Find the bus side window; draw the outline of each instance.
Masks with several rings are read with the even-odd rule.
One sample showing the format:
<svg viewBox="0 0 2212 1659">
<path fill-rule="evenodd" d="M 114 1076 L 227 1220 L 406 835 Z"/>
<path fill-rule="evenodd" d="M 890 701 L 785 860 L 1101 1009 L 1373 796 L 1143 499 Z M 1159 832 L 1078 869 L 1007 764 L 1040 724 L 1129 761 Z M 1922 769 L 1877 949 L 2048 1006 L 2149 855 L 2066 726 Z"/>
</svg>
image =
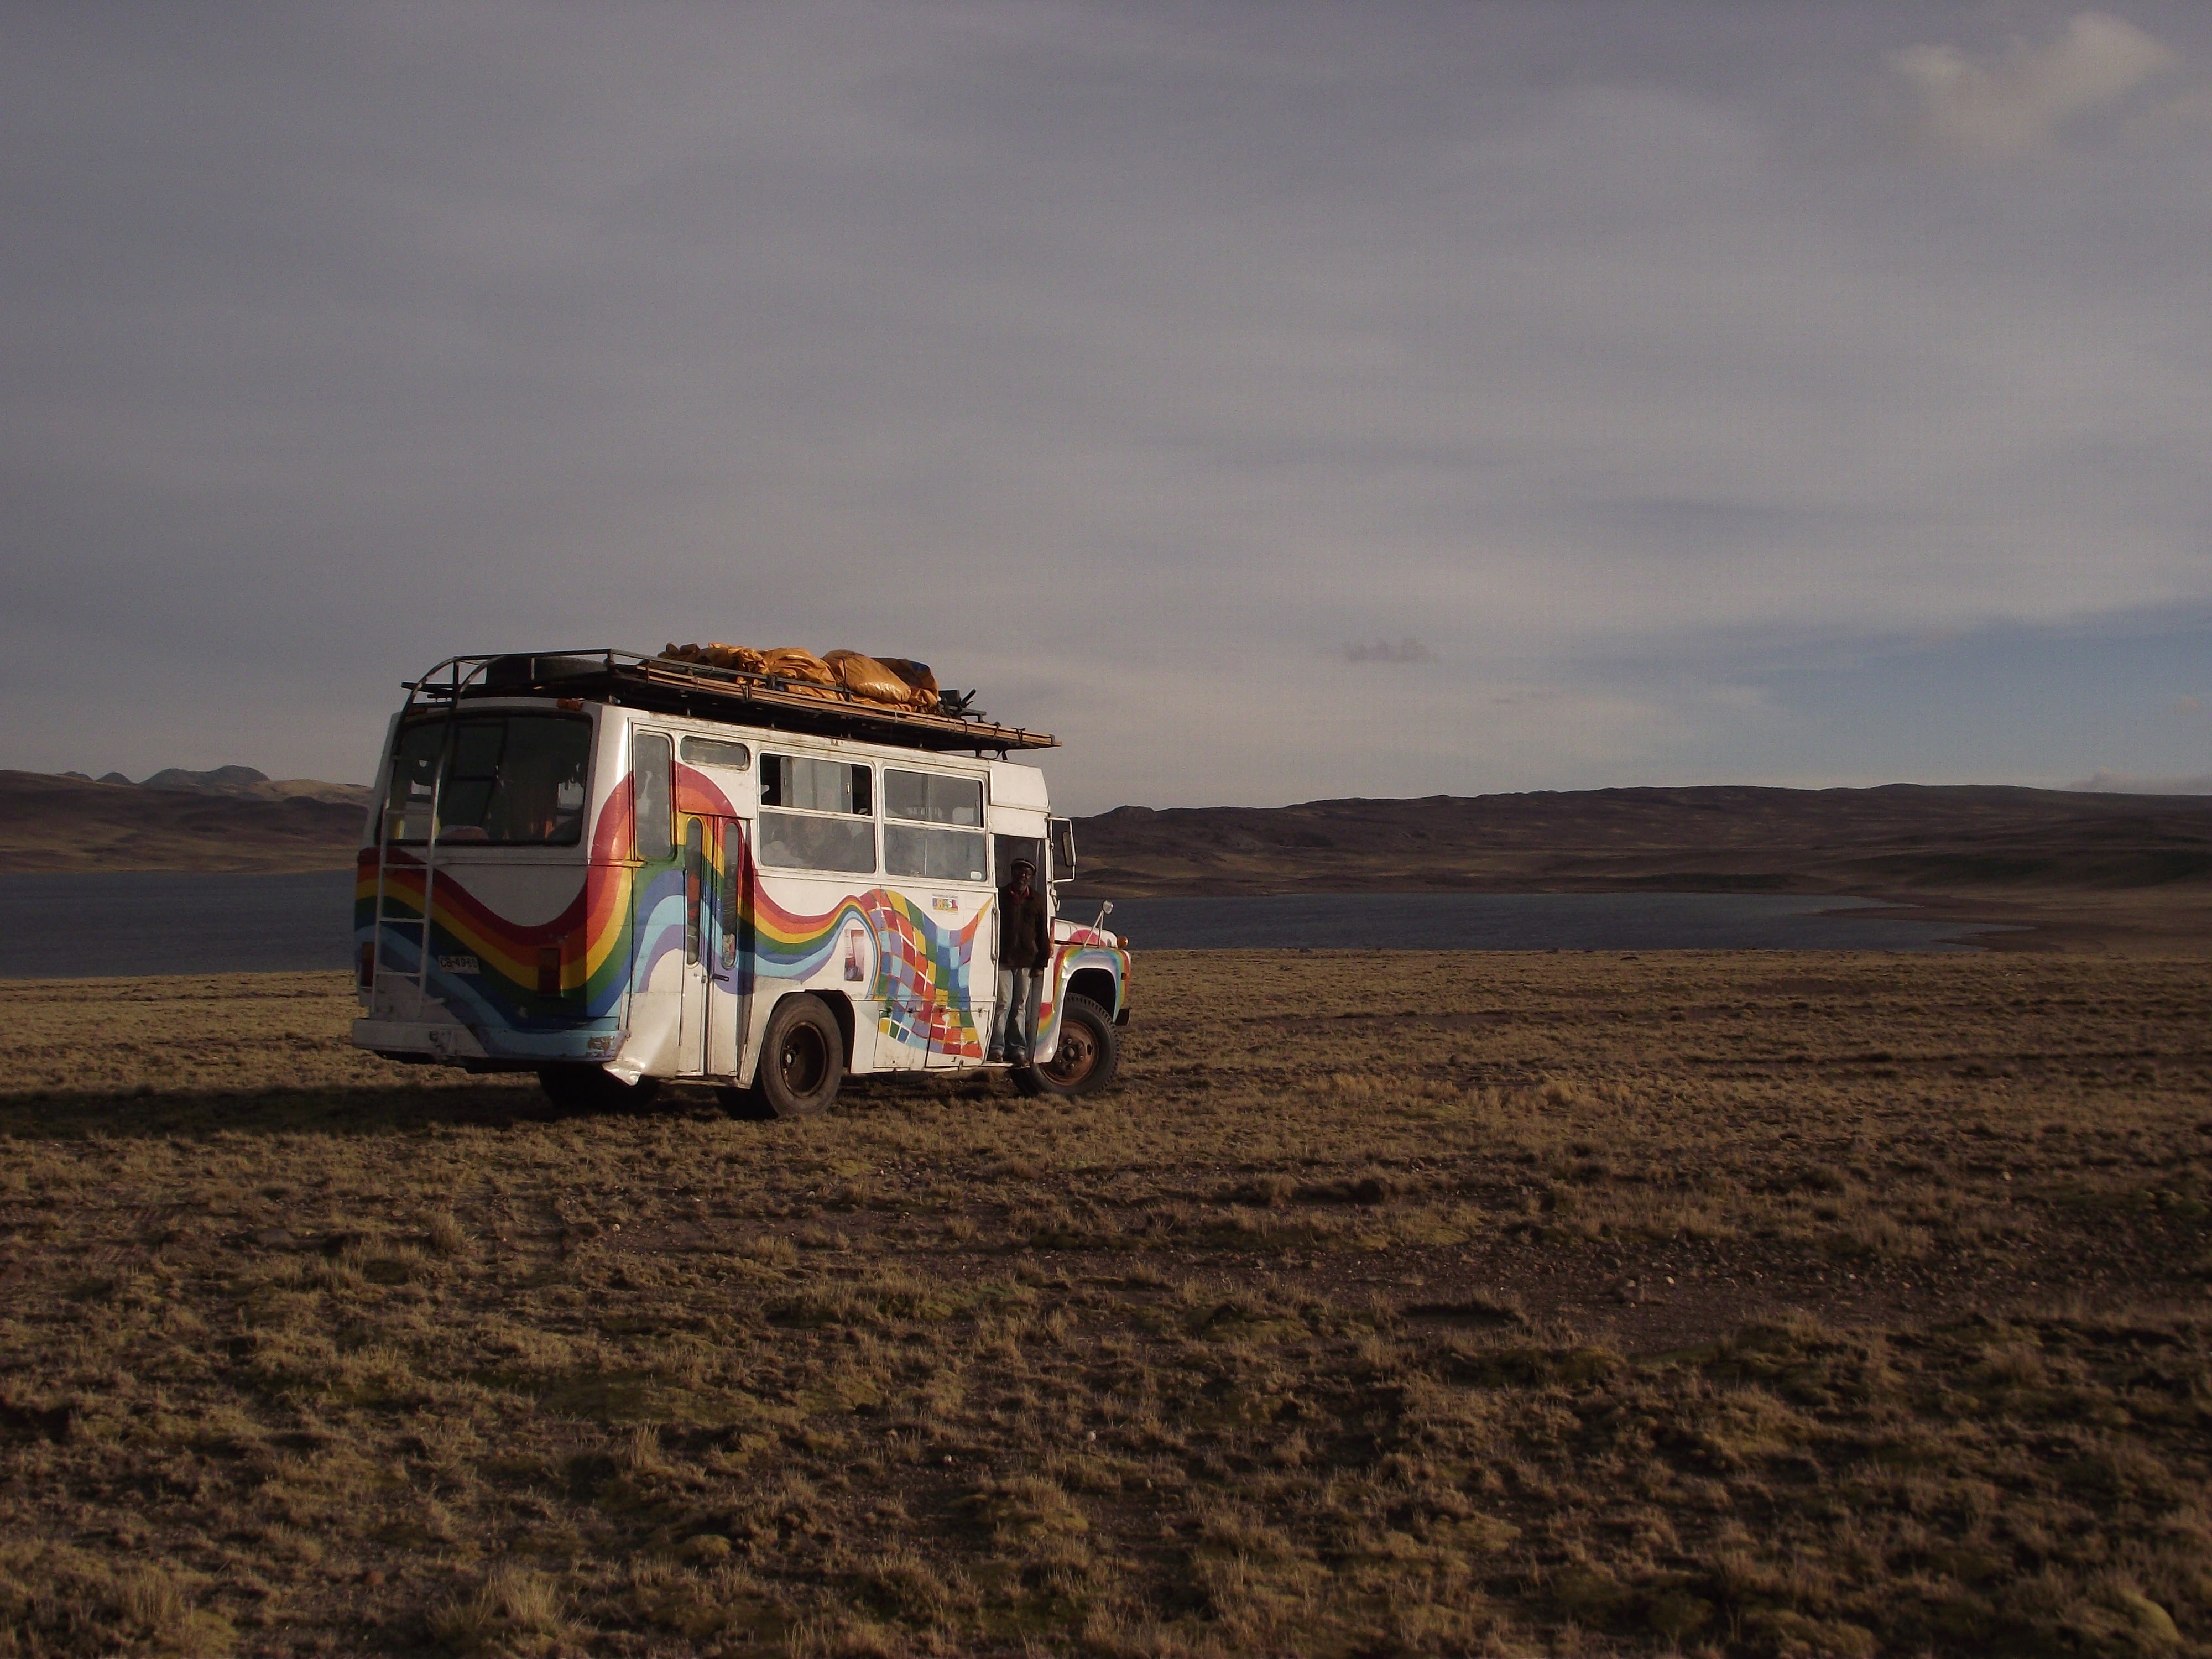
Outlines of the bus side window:
<svg viewBox="0 0 2212 1659">
<path fill-rule="evenodd" d="M 752 757 L 750 746 L 742 742 L 718 740 L 688 735 L 681 740 L 681 757 L 686 763 L 700 765 L 715 765 L 742 771 L 750 768 Z"/>
<path fill-rule="evenodd" d="M 983 819 L 983 785 L 981 780 L 886 767 L 884 771 L 883 798 L 887 823 L 884 830 L 885 868 L 889 874 L 932 880 L 983 881 L 988 874 L 987 840 L 981 828 Z"/>
<path fill-rule="evenodd" d="M 673 855 L 672 789 L 672 746 L 670 738 L 663 733 L 639 732 L 634 736 L 632 768 L 635 851 L 645 860 L 665 860 Z"/>
<path fill-rule="evenodd" d="M 760 757 L 760 801 L 762 805 L 868 817 L 873 814 L 871 768 L 864 763 L 853 764 L 808 757 L 763 753 Z"/>
</svg>

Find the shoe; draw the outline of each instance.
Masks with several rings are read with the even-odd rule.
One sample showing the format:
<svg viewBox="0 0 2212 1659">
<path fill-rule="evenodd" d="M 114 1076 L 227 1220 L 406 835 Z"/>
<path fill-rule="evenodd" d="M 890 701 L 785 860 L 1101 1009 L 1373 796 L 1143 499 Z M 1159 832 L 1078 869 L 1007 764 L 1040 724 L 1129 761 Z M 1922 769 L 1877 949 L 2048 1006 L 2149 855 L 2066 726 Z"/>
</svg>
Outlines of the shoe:
<svg viewBox="0 0 2212 1659">
<path fill-rule="evenodd" d="M 1004 1063 L 1004 1055 L 1003 1051 L 994 1049 L 987 1053 L 986 1059 L 986 1064 L 1000 1064 Z"/>
</svg>

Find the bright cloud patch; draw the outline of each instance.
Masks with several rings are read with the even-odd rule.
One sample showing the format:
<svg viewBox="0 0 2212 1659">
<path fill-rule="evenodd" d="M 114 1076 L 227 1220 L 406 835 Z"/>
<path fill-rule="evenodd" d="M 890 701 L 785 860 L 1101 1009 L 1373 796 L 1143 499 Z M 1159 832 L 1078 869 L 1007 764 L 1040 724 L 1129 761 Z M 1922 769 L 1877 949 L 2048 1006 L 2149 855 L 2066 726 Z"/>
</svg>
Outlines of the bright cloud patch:
<svg viewBox="0 0 2212 1659">
<path fill-rule="evenodd" d="M 1917 45 L 1893 54 L 1890 63 L 1913 97 L 1916 127 L 1923 138 L 1941 149 L 1980 160 L 2002 158 L 2046 143 L 2069 120 L 2113 103 L 2179 60 L 2172 51 L 2136 26 L 2106 13 L 2086 12 L 2075 16 L 2057 40 L 2038 47 L 2021 44 L 1996 59 L 1978 61 L 1954 46 Z"/>
<path fill-rule="evenodd" d="M 2090 777 L 2068 785 L 2070 789 L 2085 792 L 2160 795 L 2189 795 L 2212 794 L 2212 774 L 2182 776 L 2158 777 L 2116 773 L 2100 769 Z"/>
</svg>

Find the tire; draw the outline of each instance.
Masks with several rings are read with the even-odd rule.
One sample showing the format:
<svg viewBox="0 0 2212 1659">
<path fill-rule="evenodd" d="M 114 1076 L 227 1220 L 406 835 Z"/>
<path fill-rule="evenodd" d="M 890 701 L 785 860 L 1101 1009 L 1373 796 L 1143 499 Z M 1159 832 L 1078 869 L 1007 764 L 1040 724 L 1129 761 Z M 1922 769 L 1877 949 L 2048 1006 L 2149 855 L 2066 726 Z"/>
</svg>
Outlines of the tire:
<svg viewBox="0 0 2212 1659">
<path fill-rule="evenodd" d="M 570 1063 L 541 1066 L 538 1073 L 541 1086 L 556 1108 L 563 1111 L 597 1112 L 644 1109 L 654 1100 L 659 1090 L 659 1079 L 645 1077 L 635 1084 L 625 1083 L 599 1065 Z"/>
<path fill-rule="evenodd" d="M 816 1115 L 827 1109 L 836 1097 L 843 1073 L 842 1030 L 823 1001 L 811 994 L 788 995 L 776 1005 L 767 1024 L 752 1089 L 748 1091 L 761 1115 L 781 1119 Z"/>
<path fill-rule="evenodd" d="M 1017 1068 L 1012 1074 L 1016 1091 L 1026 1096 L 1048 1095 L 1068 1099 L 1099 1092 L 1111 1085 L 1118 1070 L 1118 1036 L 1109 1013 L 1093 1000 L 1079 994 L 1069 994 L 1060 1016 L 1060 1045 L 1052 1059 L 1037 1066 Z"/>
</svg>

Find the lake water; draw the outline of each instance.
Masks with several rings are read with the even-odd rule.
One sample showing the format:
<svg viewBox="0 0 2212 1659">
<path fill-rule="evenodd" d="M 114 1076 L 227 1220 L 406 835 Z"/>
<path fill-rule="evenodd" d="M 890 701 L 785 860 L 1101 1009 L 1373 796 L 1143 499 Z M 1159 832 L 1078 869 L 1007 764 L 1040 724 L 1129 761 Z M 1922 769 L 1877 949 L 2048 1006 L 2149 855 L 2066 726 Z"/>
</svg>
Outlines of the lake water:
<svg viewBox="0 0 2212 1659">
<path fill-rule="evenodd" d="M 0 874 L 0 978 L 43 978 L 344 969 L 349 963 L 353 871 L 286 874 L 181 874 L 171 872 L 107 872 L 77 874 Z"/>
<path fill-rule="evenodd" d="M 1960 924 L 1862 913 L 1879 908 L 1866 901 L 1759 895 L 1639 893 L 1629 894 L 1382 894 L 1127 899 L 1118 902 L 1108 927 L 1128 933 L 1138 949 L 1379 948 L 1495 950 L 1771 949 L 1921 951 L 1972 948 Z M 352 872 L 281 875 L 194 875 L 159 872 L 0 875 L 0 979 L 346 969 L 349 965 Z M 1096 904 L 1070 903 L 1068 915 L 1088 922 Z"/>
<path fill-rule="evenodd" d="M 1316 948 L 1530 951 L 1700 949 L 1936 951 L 1973 948 L 1960 923 L 1863 913 L 1886 908 L 1872 901 L 1822 896 L 1690 893 L 1534 894 L 1422 893 L 1152 898 L 1118 900 L 1105 926 L 1129 935 L 1136 949 Z M 1087 923 L 1096 914 L 1096 904 L 1070 904 L 1067 912 Z"/>
</svg>

